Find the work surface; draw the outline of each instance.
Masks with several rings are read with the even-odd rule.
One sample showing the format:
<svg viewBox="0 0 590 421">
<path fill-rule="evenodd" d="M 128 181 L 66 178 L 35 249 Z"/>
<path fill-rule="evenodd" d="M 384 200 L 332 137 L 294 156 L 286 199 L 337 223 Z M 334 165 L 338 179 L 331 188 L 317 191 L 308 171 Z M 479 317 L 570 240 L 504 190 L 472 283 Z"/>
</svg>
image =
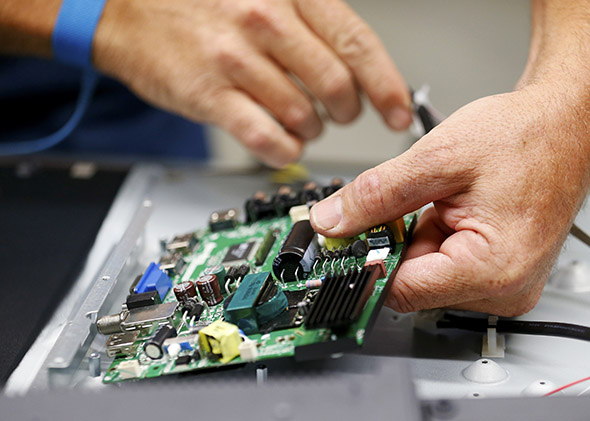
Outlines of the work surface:
<svg viewBox="0 0 590 421">
<path fill-rule="evenodd" d="M 71 318 L 111 252 L 132 220 L 137 221 L 136 209 L 148 200 L 152 212 L 146 224 L 139 254 L 135 253 L 139 268 L 158 256 L 161 239 L 206 226 L 210 213 L 216 210 L 242 206 L 245 200 L 259 189 L 272 193 L 274 189 L 265 173 L 225 173 L 202 169 L 167 169 L 139 164 L 131 173 L 121 190 L 98 236 L 85 268 L 72 292 L 66 296 L 61 306 L 8 382 L 5 392 L 10 395 L 18 395 L 32 390 L 38 392 L 63 386 L 74 386 L 85 389 L 105 389 L 113 386 L 101 384 L 100 379 L 88 377 L 84 361 L 66 375 L 49 372 L 51 349 L 62 340 L 57 337 Z M 518 335 L 506 335 L 505 357 L 488 359 L 498 364 L 503 374 L 498 381 L 487 383 L 471 381 L 465 377 L 465 369 L 481 358 L 482 334 L 461 331 L 414 328 L 413 314 L 401 315 L 385 308 L 381 311 L 373 332 L 367 340 L 362 356 L 340 363 L 326 362 L 326 366 L 344 376 L 383 371 L 386 367 L 405 362 L 409 363 L 419 399 L 509 397 L 537 394 L 587 376 L 590 371 L 590 362 L 587 358 L 590 343 L 571 339 Z M 555 321 L 590 325 L 590 288 L 585 292 L 556 286 L 550 283 L 537 307 L 521 319 Z M 569 238 L 557 268 L 588 273 L 586 265 L 590 262 L 590 250 L 575 239 Z M 193 376 L 189 380 L 218 378 L 225 382 L 235 378 L 254 379 L 254 369 L 248 366 L 234 371 Z M 324 168 L 310 177 L 326 184 L 334 175 L 350 180 L 354 173 L 335 173 Z M 583 211 L 577 219 L 578 226 L 590 231 L 590 214 Z M 269 378 L 280 374 L 281 366 L 269 364 Z M 105 340 L 94 338 L 90 347 L 99 351 Z M 585 391 L 586 385 L 582 384 L 566 393 L 572 395 Z M 119 297 L 110 308 L 115 311 L 122 301 Z M 283 377 L 297 367 L 292 363 L 285 371 Z M 103 370 L 108 367 L 109 360 L 103 356 Z M 174 375 L 164 381 L 174 382 Z M 124 294 L 116 289 L 112 293 Z M 317 369 L 317 364 L 308 369 Z"/>
</svg>

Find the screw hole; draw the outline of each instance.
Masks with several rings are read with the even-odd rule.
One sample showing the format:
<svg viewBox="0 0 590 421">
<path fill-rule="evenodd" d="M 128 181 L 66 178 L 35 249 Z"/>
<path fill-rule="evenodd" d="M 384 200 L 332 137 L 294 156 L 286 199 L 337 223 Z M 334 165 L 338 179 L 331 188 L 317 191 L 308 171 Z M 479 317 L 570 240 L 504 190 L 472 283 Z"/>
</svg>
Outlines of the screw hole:
<svg viewBox="0 0 590 421">
<path fill-rule="evenodd" d="M 477 393 L 473 393 L 474 398 L 475 397 L 479 397 L 480 395 L 480 394 L 476 392 Z"/>
<path fill-rule="evenodd" d="M 539 381 L 540 385 L 544 385 L 547 383 L 545 381 L 541 381 L 540 383 Z"/>
<path fill-rule="evenodd" d="M 488 362 L 488 360 L 484 360 L 483 359 L 482 364 L 487 364 Z"/>
</svg>

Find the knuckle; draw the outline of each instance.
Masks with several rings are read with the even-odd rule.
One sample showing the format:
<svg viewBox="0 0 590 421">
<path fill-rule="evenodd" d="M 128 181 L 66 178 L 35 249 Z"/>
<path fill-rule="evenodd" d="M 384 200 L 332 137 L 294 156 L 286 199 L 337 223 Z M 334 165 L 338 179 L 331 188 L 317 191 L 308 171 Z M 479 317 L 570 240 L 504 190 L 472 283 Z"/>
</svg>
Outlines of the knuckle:
<svg viewBox="0 0 590 421">
<path fill-rule="evenodd" d="M 324 97 L 327 101 L 334 102 L 339 101 L 349 94 L 354 90 L 353 79 L 349 72 L 344 69 L 331 72 L 325 78 L 321 89 Z"/>
<path fill-rule="evenodd" d="M 245 131 L 243 138 L 245 145 L 255 153 L 262 153 L 266 151 L 271 147 L 272 143 L 272 138 L 271 134 L 267 131 L 259 128 L 252 128 L 249 130 Z"/>
<path fill-rule="evenodd" d="M 313 111 L 311 107 L 299 106 L 293 106 L 288 107 L 284 114 L 282 119 L 285 126 L 291 128 L 298 128 L 305 125 L 309 121 L 313 118 Z"/>
<path fill-rule="evenodd" d="M 337 34 L 335 47 L 339 54 L 346 61 L 350 63 L 357 64 L 364 62 L 371 57 L 375 41 L 375 36 L 368 26 L 360 20 L 356 20 L 345 27 Z"/>
<path fill-rule="evenodd" d="M 236 72 L 245 70 L 247 66 L 245 59 L 243 55 L 239 54 L 238 49 L 230 42 L 226 41 L 221 43 L 220 44 L 214 53 L 216 63 L 223 69 L 230 72 Z"/>
<path fill-rule="evenodd" d="M 240 22 L 243 27 L 254 31 L 267 33 L 269 32 L 275 36 L 282 35 L 283 31 L 281 21 L 277 15 L 275 7 L 260 1 L 254 1 L 243 8 L 240 18 Z"/>
<path fill-rule="evenodd" d="M 356 199 L 354 205 L 360 207 L 361 213 L 365 215 L 382 215 L 384 216 L 388 214 L 386 207 L 387 200 L 383 193 L 382 182 L 380 173 L 376 169 L 371 169 L 359 175 L 352 185 L 353 191 L 353 197 Z"/>
</svg>

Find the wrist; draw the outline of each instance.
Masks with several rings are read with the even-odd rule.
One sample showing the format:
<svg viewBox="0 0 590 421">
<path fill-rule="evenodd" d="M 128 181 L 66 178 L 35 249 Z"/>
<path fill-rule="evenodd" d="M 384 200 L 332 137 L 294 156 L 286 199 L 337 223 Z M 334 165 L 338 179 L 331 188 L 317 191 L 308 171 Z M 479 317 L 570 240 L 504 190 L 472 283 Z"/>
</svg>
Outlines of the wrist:
<svg viewBox="0 0 590 421">
<path fill-rule="evenodd" d="M 49 58 L 53 55 L 51 43 L 52 33 L 62 0 L 3 0 L 0 4 L 0 53 L 37 56 Z"/>
</svg>

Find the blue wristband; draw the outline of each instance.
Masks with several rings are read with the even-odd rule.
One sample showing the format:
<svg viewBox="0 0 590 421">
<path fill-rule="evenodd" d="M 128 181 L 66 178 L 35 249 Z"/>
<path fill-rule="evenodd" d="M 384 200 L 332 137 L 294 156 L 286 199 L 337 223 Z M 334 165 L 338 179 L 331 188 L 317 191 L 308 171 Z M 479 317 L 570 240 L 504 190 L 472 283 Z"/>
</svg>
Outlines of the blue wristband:
<svg viewBox="0 0 590 421">
<path fill-rule="evenodd" d="M 93 39 L 95 31 L 105 5 L 106 0 L 63 0 L 54 28 L 52 38 L 52 42 L 54 57 L 61 62 L 83 68 L 92 68 L 91 57 Z"/>
</svg>

